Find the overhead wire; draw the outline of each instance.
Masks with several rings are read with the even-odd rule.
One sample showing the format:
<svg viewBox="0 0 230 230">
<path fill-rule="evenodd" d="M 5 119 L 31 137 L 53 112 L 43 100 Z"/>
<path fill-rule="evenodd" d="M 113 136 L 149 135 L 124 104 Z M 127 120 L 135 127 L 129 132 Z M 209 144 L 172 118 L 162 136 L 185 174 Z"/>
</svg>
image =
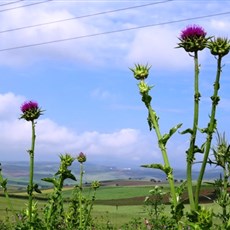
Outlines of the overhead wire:
<svg viewBox="0 0 230 230">
<path fill-rule="evenodd" d="M 1 49 L 0 48 L 0 52 L 13 50 L 44 45 L 49 44 L 67 41 L 79 39 L 92 37 L 109 34 L 122 32 L 140 29 L 144 28 L 157 26 L 171 24 L 185 21 L 194 20 L 211 17 L 230 14 L 230 11 L 226 11 L 228 12 L 225 12 L 194 17 L 175 20 L 146 25 L 139 26 L 128 28 L 109 31 L 85 35 L 78 36 L 74 37 L 60 39 L 42 42 L 38 43 L 34 43 L 25 45 L 17 46 Z M 5 30 L 0 32 L 1 33 L 11 32 L 16 30 L 20 30 L 34 27 L 47 25 L 66 21 L 82 18 L 90 17 L 105 14 L 121 11 L 123 11 L 136 8 L 144 7 L 152 5 L 170 2 L 175 0 L 163 0 L 165 1 L 161 1 L 152 3 L 143 4 L 141 5 L 122 8 L 106 11 L 90 14 L 64 19 L 43 23 L 27 26 L 10 29 Z M 47 1 L 37 2 L 25 5 L 23 7 L 48 2 L 54 0 L 45 0 Z M 7 10 L 19 8 L 17 7 L 13 8 L 11 8 Z M 24 0 L 19 0 L 22 1 Z M 17 2 L 19 1 L 14 1 Z"/>
<path fill-rule="evenodd" d="M 163 1 L 157 2 L 152 3 L 144 4 L 136 6 L 126 7 L 127 8 L 122 8 L 106 11 L 89 14 L 80 16 L 77 16 L 69 18 L 52 21 L 48 22 L 31 25 L 16 28 L 8 29 L 0 31 L 0 33 L 3 33 L 15 31 L 32 28 L 37 27 L 44 26 L 52 24 L 54 24 L 62 22 L 74 20 L 78 19 L 91 17 L 101 15 L 117 12 L 124 11 L 132 9 L 145 7 L 153 5 L 162 4 L 160 3 L 165 3 L 170 2 L 175 0 L 167 0 Z"/>
<path fill-rule="evenodd" d="M 18 1 L 9 2 L 0 4 L 0 7 L 3 6 L 14 4 L 20 2 L 25 1 L 23 0 L 16 0 Z"/>
<path fill-rule="evenodd" d="M 31 6 L 42 4 L 47 2 L 54 1 L 52 0 L 44 0 L 46 1 L 39 2 L 35 2 L 24 5 L 13 7 L 5 9 L 0 10 L 0 12 L 5 12 L 6 11 L 13 10 L 26 7 Z"/>
<path fill-rule="evenodd" d="M 12 47 L 1 49 L 0 48 L 0 52 L 7 51 L 32 47 L 56 43 L 73 40 L 81 39 L 86 38 L 93 37 L 110 34 L 128 31 L 152 27 L 163 25 L 173 24 L 177 23 L 182 22 L 193 20 L 208 18 L 217 16 L 230 14 L 230 11 L 226 12 L 219 13 L 206 15 L 193 17 L 189 18 L 180 19 L 176 20 L 163 22 L 152 24 L 139 26 L 128 28 L 115 30 L 102 32 L 98 33 L 91 34 L 73 37 L 54 40 L 43 42 L 38 43 L 34 43 L 26 45 Z"/>
</svg>

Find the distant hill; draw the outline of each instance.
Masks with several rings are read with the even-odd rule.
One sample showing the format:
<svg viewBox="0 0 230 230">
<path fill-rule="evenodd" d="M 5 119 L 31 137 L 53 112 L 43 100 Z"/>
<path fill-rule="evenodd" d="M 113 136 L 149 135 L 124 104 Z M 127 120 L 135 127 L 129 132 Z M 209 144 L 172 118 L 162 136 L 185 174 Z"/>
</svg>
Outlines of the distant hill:
<svg viewBox="0 0 230 230">
<path fill-rule="evenodd" d="M 158 180 L 162 181 L 166 180 L 164 173 L 159 170 L 143 168 L 121 168 L 114 166 L 110 166 L 94 164 L 86 161 L 84 168 L 85 172 L 84 177 L 84 182 L 90 182 L 94 180 L 104 181 L 109 180 L 125 179 L 126 180 Z M 2 173 L 4 178 L 8 178 L 8 184 L 22 186 L 24 187 L 28 183 L 29 169 L 29 162 L 2 162 Z M 59 162 L 35 162 L 35 170 L 34 177 L 35 183 L 45 187 L 51 185 L 46 182 L 41 181 L 42 178 L 48 177 L 52 177 L 57 171 L 59 166 Z M 207 170 L 205 176 L 205 180 L 211 180 L 219 178 L 221 170 L 213 168 Z M 175 179 L 180 180 L 184 180 L 186 177 L 186 171 L 182 169 L 175 169 L 174 172 Z M 71 167 L 73 173 L 78 180 L 79 177 L 79 166 L 76 161 Z M 199 173 L 195 171 L 193 174 L 193 178 L 196 179 Z M 65 182 L 68 184 L 75 184 L 76 182 L 69 180 Z"/>
</svg>

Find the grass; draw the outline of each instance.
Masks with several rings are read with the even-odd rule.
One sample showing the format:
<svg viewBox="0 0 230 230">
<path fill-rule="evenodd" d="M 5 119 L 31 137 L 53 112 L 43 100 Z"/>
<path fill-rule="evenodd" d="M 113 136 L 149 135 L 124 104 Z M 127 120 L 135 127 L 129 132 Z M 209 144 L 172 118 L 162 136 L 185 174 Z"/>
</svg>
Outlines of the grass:
<svg viewBox="0 0 230 230">
<path fill-rule="evenodd" d="M 93 216 L 98 222 L 106 224 L 109 220 L 113 226 L 120 226 L 130 221 L 134 218 L 143 218 L 148 215 L 144 211 L 144 198 L 149 195 L 149 190 L 153 188 L 154 185 L 140 186 L 137 185 L 133 186 L 116 186 L 116 184 L 111 186 L 101 186 L 98 190 L 96 196 L 96 200 L 92 213 Z M 10 194 L 17 195 L 17 197 L 12 197 L 12 202 L 16 212 L 18 212 L 26 208 L 27 200 L 27 195 L 26 191 L 20 192 L 17 190 Z M 0 196 L 0 220 L 4 220 L 7 216 L 7 212 L 6 212 L 8 205 L 5 198 Z M 65 198 L 70 197 L 72 191 L 72 187 L 65 187 L 63 190 L 63 195 Z M 42 191 L 43 193 L 37 197 L 44 198 L 48 198 L 53 189 L 47 189 Z M 38 200 L 38 209 L 41 210 L 45 206 L 46 202 L 45 200 Z M 211 203 L 204 205 L 214 209 L 216 213 L 219 210 L 218 205 Z M 166 213 L 170 213 L 170 206 L 166 204 Z M 88 186 L 85 190 L 85 195 L 89 194 L 90 189 Z M 202 189 L 211 189 L 210 186 L 205 185 Z M 163 185 L 167 192 L 169 189 L 168 185 Z M 186 205 L 186 209 L 188 210 L 188 205 Z M 9 216 L 11 214 L 8 212 Z"/>
<path fill-rule="evenodd" d="M 109 221 L 112 226 L 118 227 L 117 228 L 130 221 L 136 218 L 140 218 L 143 220 L 147 215 L 145 211 L 144 213 L 144 206 L 142 205 L 124 205 L 120 206 L 112 205 L 94 205 L 92 213 L 93 218 L 99 223 L 101 224 L 105 224 Z M 26 207 L 27 202 L 28 201 L 24 199 L 14 198 L 13 201 L 14 206 L 17 212 L 18 211 L 19 211 Z M 0 220 L 4 220 L 7 216 L 7 212 L 6 211 L 7 205 L 4 198 L 0 197 L 1 208 L 0 209 Z M 212 208 L 216 214 L 220 209 L 218 205 L 214 203 L 210 203 L 208 204 L 202 204 L 208 208 Z M 39 209 L 43 208 L 45 204 L 44 200 L 38 202 Z M 165 213 L 170 213 L 170 205 L 166 205 Z M 189 206 L 185 204 L 185 211 L 189 211 Z M 8 217 L 10 217 L 12 213 L 8 212 Z"/>
<path fill-rule="evenodd" d="M 139 197 L 146 196 L 149 194 L 149 190 L 150 190 L 154 187 L 152 186 L 101 186 L 97 191 L 96 196 L 97 200 L 102 200 L 119 199 L 123 199 L 135 197 Z M 66 198 L 70 197 L 72 192 L 73 187 L 65 187 L 63 190 L 63 197 Z M 49 195 L 53 190 L 54 189 L 44 189 L 46 190 L 42 190 L 42 194 L 36 194 L 37 197 L 43 197 L 47 198 Z M 23 196 L 27 196 L 27 192 L 25 191 L 17 191 L 15 192 L 11 192 L 12 195 Z M 93 191 L 88 187 L 87 186 L 84 190 L 84 195 L 89 195 Z"/>
<path fill-rule="evenodd" d="M 104 223 L 104 224 L 108 221 L 114 226 L 119 227 L 124 224 L 127 223 L 135 218 L 140 218 L 145 219 L 143 218 L 147 215 L 146 214 L 143 210 L 143 206 L 139 205 L 125 206 L 115 206 L 105 205 L 107 206 L 101 205 L 95 205 L 92 212 L 93 217 L 100 223 Z"/>
<path fill-rule="evenodd" d="M 97 195 L 96 193 L 97 200 L 102 200 L 117 199 L 121 199 L 133 197 L 144 196 L 148 195 L 150 189 L 152 189 L 152 186 L 140 186 L 136 187 L 132 186 L 107 186 L 103 187 L 100 187 L 97 191 Z M 64 190 L 63 192 L 63 196 L 65 197 L 69 197 L 71 194 L 71 189 L 67 190 Z M 87 188 L 85 190 L 85 195 L 89 194 L 90 190 L 91 189 Z"/>
</svg>

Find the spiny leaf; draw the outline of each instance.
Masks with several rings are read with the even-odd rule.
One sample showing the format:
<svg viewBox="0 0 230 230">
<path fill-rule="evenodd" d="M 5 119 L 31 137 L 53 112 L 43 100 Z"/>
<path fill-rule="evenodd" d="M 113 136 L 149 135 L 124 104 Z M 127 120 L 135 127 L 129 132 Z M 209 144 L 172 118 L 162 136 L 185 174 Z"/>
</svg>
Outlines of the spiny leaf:
<svg viewBox="0 0 230 230">
<path fill-rule="evenodd" d="M 54 179 L 52 178 L 43 178 L 40 180 L 48 182 L 53 183 Z"/>
<path fill-rule="evenodd" d="M 58 184 L 55 178 L 42 178 L 41 180 L 46 182 L 51 183 L 56 187 Z"/>
<path fill-rule="evenodd" d="M 38 188 L 38 184 L 34 184 L 34 190 L 38 193 L 42 193 L 40 189 Z"/>
<path fill-rule="evenodd" d="M 6 188 L 7 183 L 7 179 L 4 179 L 0 184 L 2 187 L 2 188 Z"/>
<path fill-rule="evenodd" d="M 193 130 L 190 128 L 187 129 L 179 133 L 181 134 L 185 134 L 190 133 L 192 135 L 193 134 Z"/>
<path fill-rule="evenodd" d="M 195 144 L 194 149 L 194 151 L 192 152 L 197 153 L 203 153 L 203 150 L 197 146 Z"/>
<path fill-rule="evenodd" d="M 147 165 L 141 165 L 141 167 L 149 168 L 158 169 L 162 171 L 168 176 L 172 173 L 172 168 L 171 167 L 167 167 L 161 164 L 151 164 Z"/>
<path fill-rule="evenodd" d="M 161 164 L 150 164 L 146 165 L 141 165 L 141 167 L 149 168 L 158 169 L 164 171 L 164 166 Z"/>
<path fill-rule="evenodd" d="M 208 129 L 206 128 L 201 128 L 203 129 L 198 128 L 198 130 L 202 133 L 208 133 Z"/>
<path fill-rule="evenodd" d="M 184 181 L 176 188 L 176 193 L 177 191 L 178 196 L 181 196 L 183 193 L 186 187 L 187 180 L 186 182 L 186 180 Z"/>
<path fill-rule="evenodd" d="M 206 142 L 202 144 L 201 147 L 202 152 L 206 151 L 205 150 L 206 144 Z"/>
<path fill-rule="evenodd" d="M 71 179 L 76 181 L 76 180 L 75 176 L 71 173 L 71 170 L 67 170 L 66 172 L 62 173 L 62 176 L 63 180 L 67 179 Z"/>
<path fill-rule="evenodd" d="M 169 133 L 168 134 L 164 134 L 163 137 L 158 141 L 162 143 L 163 143 L 164 147 L 165 146 L 167 142 L 170 138 L 182 125 L 182 123 L 179 124 L 170 129 Z"/>
</svg>

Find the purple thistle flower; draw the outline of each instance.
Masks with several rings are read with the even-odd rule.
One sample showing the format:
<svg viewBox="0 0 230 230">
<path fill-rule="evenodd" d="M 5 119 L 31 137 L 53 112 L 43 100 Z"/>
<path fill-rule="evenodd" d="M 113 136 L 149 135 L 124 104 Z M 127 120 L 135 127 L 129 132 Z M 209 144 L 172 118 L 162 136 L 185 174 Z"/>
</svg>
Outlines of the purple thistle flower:
<svg viewBox="0 0 230 230">
<path fill-rule="evenodd" d="M 38 103 L 37 102 L 29 101 L 28 102 L 24 102 L 21 107 L 21 110 L 24 114 L 26 111 L 33 110 L 37 110 L 38 108 Z"/>
<path fill-rule="evenodd" d="M 198 38 L 203 37 L 203 38 L 205 37 L 207 33 L 205 31 L 201 26 L 195 25 L 189 25 L 191 26 L 187 26 L 183 31 L 182 29 L 181 35 L 182 36 L 180 36 L 182 40 L 186 40 L 187 38 L 191 39 L 192 38 Z"/>
<path fill-rule="evenodd" d="M 81 163 L 85 162 L 86 160 L 86 155 L 82 152 L 80 152 L 77 158 L 78 162 Z"/>
<path fill-rule="evenodd" d="M 39 118 L 40 114 L 41 116 L 43 111 L 38 107 L 38 103 L 33 101 L 27 101 L 23 103 L 21 107 L 22 114 L 20 118 L 21 120 L 22 118 L 28 121 L 32 121 Z"/>
<path fill-rule="evenodd" d="M 204 29 L 200 26 L 196 25 L 189 25 L 191 26 L 187 26 L 183 31 L 182 29 L 179 39 L 180 41 L 181 42 L 177 44 L 180 45 L 176 48 L 184 48 L 186 52 L 195 52 L 203 50 L 206 46 L 207 45 L 207 41 L 211 38 L 210 37 L 206 38 L 206 33 Z"/>
</svg>

